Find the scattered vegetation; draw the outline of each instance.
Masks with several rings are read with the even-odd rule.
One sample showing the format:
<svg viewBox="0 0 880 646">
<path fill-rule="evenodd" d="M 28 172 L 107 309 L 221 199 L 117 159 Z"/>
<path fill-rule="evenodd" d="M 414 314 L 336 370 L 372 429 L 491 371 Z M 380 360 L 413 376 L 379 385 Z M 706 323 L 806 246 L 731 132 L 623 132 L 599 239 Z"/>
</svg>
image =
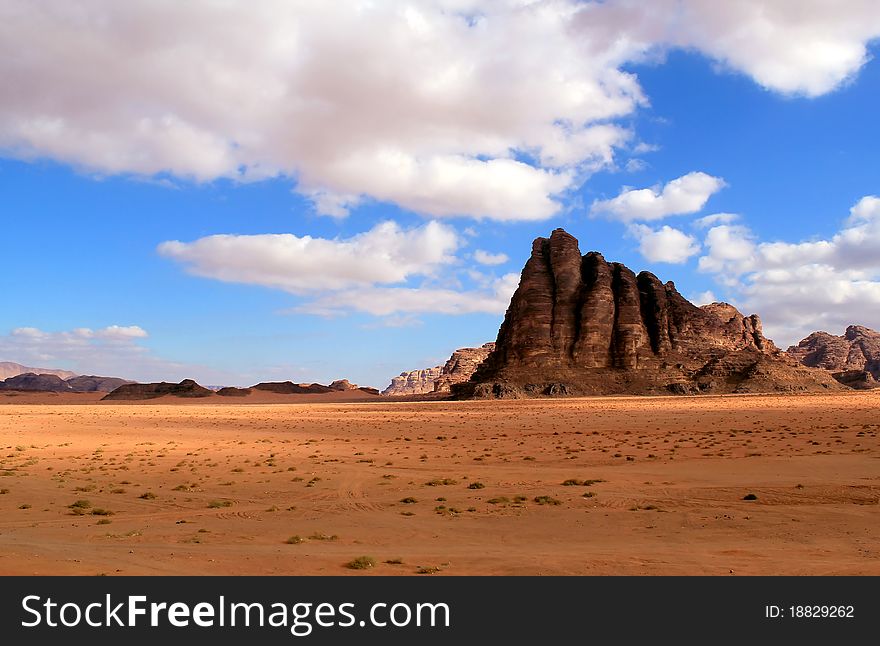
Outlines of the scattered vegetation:
<svg viewBox="0 0 880 646">
<path fill-rule="evenodd" d="M 481 482 L 477 481 L 468 485 L 468 489 L 476 490 L 485 488 L 485 485 Z"/>
<path fill-rule="evenodd" d="M 158 496 L 152 492 L 145 492 L 138 497 L 141 499 L 148 500 L 152 500 L 156 498 Z"/>
<path fill-rule="evenodd" d="M 375 559 L 369 556 L 361 556 L 356 558 L 349 562 L 346 566 L 350 569 L 355 569 L 359 570 L 368 569 L 375 567 L 376 563 Z"/>
<path fill-rule="evenodd" d="M 755 494 L 751 493 L 749 493 L 743 497 L 743 500 L 749 501 L 753 500 L 757 500 L 758 498 Z"/>
<path fill-rule="evenodd" d="M 214 509 L 219 508 L 231 507 L 233 503 L 229 500 L 213 500 L 208 503 L 208 508 Z"/>
<path fill-rule="evenodd" d="M 448 478 L 444 478 L 440 479 L 435 479 L 424 483 L 428 486 L 446 486 L 458 484 L 456 480 Z"/>
<path fill-rule="evenodd" d="M 294 545 L 303 543 L 306 540 L 304 539 L 298 535 L 293 535 L 288 538 L 284 543 Z"/>
<path fill-rule="evenodd" d="M 417 500 L 413 497 L 405 497 L 400 500 L 401 503 L 406 504 L 413 504 L 417 502 Z"/>
<path fill-rule="evenodd" d="M 541 496 L 537 496 L 532 500 L 536 503 L 540 505 L 552 505 L 557 506 L 563 504 L 559 500 L 547 495 L 543 495 Z"/>
<path fill-rule="evenodd" d="M 573 478 L 565 480 L 562 484 L 564 486 L 585 486 L 589 487 L 597 483 L 605 482 L 601 479 L 590 479 L 582 480 Z"/>
</svg>

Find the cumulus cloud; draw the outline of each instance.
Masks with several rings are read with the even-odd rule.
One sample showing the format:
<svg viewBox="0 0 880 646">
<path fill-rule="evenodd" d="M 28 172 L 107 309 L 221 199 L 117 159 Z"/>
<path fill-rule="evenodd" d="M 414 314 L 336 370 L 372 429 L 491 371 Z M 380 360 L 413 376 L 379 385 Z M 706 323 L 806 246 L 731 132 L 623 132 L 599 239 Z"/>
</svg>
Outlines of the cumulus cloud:
<svg viewBox="0 0 880 646">
<path fill-rule="evenodd" d="M 518 274 L 507 274 L 498 278 L 465 268 L 477 289 L 455 289 L 434 286 L 440 282 L 454 282 L 450 269 L 459 269 L 464 261 L 456 252 L 463 244 L 455 229 L 434 221 L 406 230 L 393 221 L 386 221 L 365 232 L 346 239 L 328 239 L 288 234 L 241 235 L 215 235 L 188 242 L 170 241 L 158 245 L 159 254 L 183 263 L 191 274 L 221 281 L 257 285 L 278 289 L 307 298 L 306 302 L 290 311 L 328 316 L 358 312 L 384 317 L 396 314 L 439 313 L 446 314 L 503 313 L 516 286 Z M 498 265 L 508 261 L 507 255 L 478 250 L 472 255 L 475 261 L 484 265 Z M 419 277 L 423 278 L 421 286 L 406 284 Z"/>
<path fill-rule="evenodd" d="M 722 179 L 700 172 L 692 172 L 670 181 L 662 187 L 658 186 L 643 189 L 625 188 L 617 197 L 606 200 L 595 200 L 591 208 L 591 214 L 604 214 L 623 221 L 650 221 L 662 219 L 668 216 L 695 213 L 703 208 L 710 196 L 726 185 Z"/>
<path fill-rule="evenodd" d="M 185 264 L 190 273 L 227 282 L 247 283 L 281 289 L 297 294 L 320 290 L 403 282 L 411 276 L 432 274 L 439 266 L 455 262 L 453 254 L 460 244 L 459 237 L 451 227 L 433 221 L 407 231 L 394 222 L 386 221 L 375 226 L 370 230 L 347 239 L 327 239 L 287 234 L 235 235 L 214 235 L 189 242 L 171 241 L 160 244 L 158 250 L 160 254 Z"/>
<path fill-rule="evenodd" d="M 475 251 L 473 256 L 475 261 L 483 265 L 492 266 L 503 264 L 509 261 L 509 255 L 502 253 L 492 253 L 479 249 Z"/>
<path fill-rule="evenodd" d="M 520 274 L 510 273 L 494 280 L 489 289 L 469 290 L 457 290 L 427 287 L 417 288 L 376 286 L 353 290 L 343 290 L 326 293 L 292 310 L 294 312 L 328 316 L 340 315 L 352 311 L 385 317 L 398 314 L 412 314 L 433 313 L 455 315 L 480 313 L 489 314 L 503 314 L 509 305 L 510 299 L 519 282 Z"/>
<path fill-rule="evenodd" d="M 634 136 L 621 121 L 647 102 L 637 81 L 623 66 L 671 48 L 695 49 L 772 90 L 814 96 L 833 90 L 857 72 L 867 59 L 866 43 L 880 34 L 880 5 L 873 0 L 792 0 L 721 3 L 705 0 L 611 1 L 421 0 L 417 2 L 269 0 L 257 3 L 196 0 L 185 2 L 87 0 L 81 2 L 6 0 L 0 4 L 0 82 L 5 92 L 0 108 L 0 151 L 21 159 L 51 158 L 95 173 L 169 177 L 208 181 L 223 177 L 245 182 L 283 175 L 323 213 L 341 218 L 365 199 L 384 200 L 432 217 L 465 216 L 503 220 L 538 220 L 553 216 L 565 195 L 593 170 L 612 164 L 615 151 Z M 665 210 L 646 198 L 647 220 Z"/>
<path fill-rule="evenodd" d="M 610 28 L 618 41 L 647 50 L 658 47 L 695 49 L 717 61 L 724 67 L 746 74 L 765 88 L 782 93 L 815 97 L 834 90 L 853 76 L 868 60 L 867 43 L 880 35 L 880 5 L 872 0 L 843 0 L 836 2 L 821 0 L 738 0 L 734 2 L 718 2 L 714 0 L 657 0 L 647 3 L 636 0 L 613 0 L 586 8 L 578 18 L 583 31 L 601 37 L 601 32 Z"/>
<path fill-rule="evenodd" d="M 435 217 L 464 215 L 500 219 L 543 220 L 559 210 L 558 195 L 571 187 L 577 173 L 610 163 L 614 149 L 630 138 L 629 130 L 608 121 L 629 114 L 644 100 L 634 76 L 619 69 L 620 52 L 587 43 L 569 29 L 578 3 L 456 0 L 363 3 L 269 0 L 260 3 L 195 1 L 184 4 L 134 0 L 124 3 L 94 0 L 80 3 L 6 2 L 0 10 L 0 77 L 6 90 L 0 111 L 0 147 L 20 158 L 49 157 L 100 173 L 167 174 L 203 182 L 220 177 L 246 181 L 281 175 L 295 179 L 297 190 L 313 199 L 319 211 L 339 218 L 365 198 L 383 200 Z M 519 161 L 516 151 L 531 155 L 535 163 Z"/>
<path fill-rule="evenodd" d="M 797 242 L 761 242 L 750 229 L 743 225 L 719 225 L 708 230 L 705 242 L 706 254 L 699 259 L 699 269 L 711 273 L 741 299 L 745 307 L 762 315 L 769 333 L 784 345 L 796 342 L 811 332 L 820 329 L 840 334 L 847 325 L 855 323 L 880 328 L 880 225 L 880 199 L 868 195 L 852 207 L 840 230 L 830 238 Z"/>
<path fill-rule="evenodd" d="M 707 229 L 714 226 L 724 224 L 730 224 L 739 220 L 740 216 L 738 214 L 730 213 L 716 213 L 699 218 L 694 221 L 693 225 L 701 229 Z"/>
<path fill-rule="evenodd" d="M 685 262 L 700 251 L 700 245 L 696 238 L 683 232 L 678 229 L 665 225 L 659 229 L 654 229 L 646 225 L 635 224 L 629 228 L 629 233 L 639 241 L 639 251 L 643 257 L 652 262 L 662 262 L 676 264 L 680 264 Z"/>
</svg>

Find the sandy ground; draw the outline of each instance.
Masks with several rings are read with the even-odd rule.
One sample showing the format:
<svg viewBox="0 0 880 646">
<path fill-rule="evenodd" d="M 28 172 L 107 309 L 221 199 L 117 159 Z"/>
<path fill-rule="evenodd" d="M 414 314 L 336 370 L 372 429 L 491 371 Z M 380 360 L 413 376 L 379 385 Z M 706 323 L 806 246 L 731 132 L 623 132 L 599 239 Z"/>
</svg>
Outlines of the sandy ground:
<svg viewBox="0 0 880 646">
<path fill-rule="evenodd" d="M 300 404 L 174 403 L 118 404 L 8 404 L 0 408 L 0 574 L 450 574 L 880 574 L 880 392 L 839 395 L 675 398 L 609 398 L 483 402 Z M 359 556 L 372 556 L 378 565 L 368 570 L 349 570 L 345 564 Z"/>
</svg>

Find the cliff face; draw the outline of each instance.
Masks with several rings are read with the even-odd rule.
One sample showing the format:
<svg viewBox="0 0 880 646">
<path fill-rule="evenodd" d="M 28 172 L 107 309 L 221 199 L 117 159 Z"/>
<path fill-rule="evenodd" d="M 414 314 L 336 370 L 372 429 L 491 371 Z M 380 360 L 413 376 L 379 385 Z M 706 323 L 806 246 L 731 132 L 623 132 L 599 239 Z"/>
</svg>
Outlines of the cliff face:
<svg viewBox="0 0 880 646">
<path fill-rule="evenodd" d="M 487 343 L 477 348 L 461 348 L 454 351 L 450 358 L 441 369 L 440 374 L 433 382 L 433 392 L 450 392 L 453 385 L 468 381 L 478 367 L 489 355 L 495 349 L 495 343 Z"/>
<path fill-rule="evenodd" d="M 821 368 L 830 372 L 841 383 L 857 389 L 868 389 L 880 386 L 880 333 L 864 326 L 850 325 L 843 336 L 837 336 L 822 332 L 814 332 L 794 346 L 788 348 L 787 354 L 806 366 Z"/>
<path fill-rule="evenodd" d="M 750 392 L 756 390 L 823 390 L 840 386 L 820 371 L 811 371 L 786 358 L 764 334 L 758 315 L 744 316 L 732 306 L 721 302 L 698 308 L 679 294 L 672 282 L 664 283 L 647 271 L 637 275 L 620 263 L 609 263 L 597 252 L 581 255 L 576 238 L 557 228 L 549 238 L 537 238 L 499 332 L 495 348 L 466 384 L 453 387 L 454 393 L 465 396 L 497 396 L 638 393 Z"/>
<path fill-rule="evenodd" d="M 467 382 L 477 368 L 495 348 L 495 343 L 486 343 L 479 347 L 473 348 L 466 347 L 455 350 L 443 366 L 438 366 L 431 368 L 406 372 L 392 379 L 391 383 L 381 394 L 390 396 L 405 395 L 414 395 L 434 393 L 449 393 L 456 384 Z"/>
<path fill-rule="evenodd" d="M 393 396 L 423 394 L 434 392 L 434 381 L 440 376 L 442 369 L 441 365 L 436 367 L 419 370 L 404 372 L 392 379 L 388 387 L 382 391 L 382 395 Z"/>
</svg>

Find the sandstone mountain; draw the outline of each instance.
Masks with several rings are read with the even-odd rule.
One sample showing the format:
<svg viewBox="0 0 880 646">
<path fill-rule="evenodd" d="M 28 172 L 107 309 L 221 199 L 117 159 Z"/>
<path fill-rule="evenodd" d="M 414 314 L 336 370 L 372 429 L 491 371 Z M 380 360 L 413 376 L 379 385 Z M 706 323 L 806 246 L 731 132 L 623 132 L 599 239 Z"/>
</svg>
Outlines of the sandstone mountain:
<svg viewBox="0 0 880 646">
<path fill-rule="evenodd" d="M 106 377 L 91 375 L 85 375 L 69 378 L 66 381 L 74 392 L 111 392 L 122 385 L 136 383 L 132 381 L 113 377 Z"/>
<path fill-rule="evenodd" d="M 781 391 L 787 392 L 842 389 L 826 372 L 805 367 L 785 355 L 764 335 L 758 315 L 744 316 L 732 306 L 721 302 L 698 308 L 680 295 L 672 282 L 664 283 L 647 271 L 637 275 L 620 263 L 609 263 L 597 251 L 581 255 L 576 238 L 557 228 L 549 238 L 536 239 L 498 334 L 495 348 L 467 382 L 452 387 L 457 396 L 502 397 L 591 394 L 730 393 Z"/>
<path fill-rule="evenodd" d="M 279 394 L 320 394 L 334 391 L 330 387 L 315 383 L 309 384 L 297 384 L 289 381 L 283 382 L 262 382 L 251 387 L 252 389 L 273 392 Z"/>
<path fill-rule="evenodd" d="M 477 348 L 460 348 L 454 351 L 444 365 L 426 369 L 404 372 L 393 378 L 390 384 L 381 394 L 390 396 L 413 395 L 436 393 L 449 393 L 453 385 L 468 381 L 475 370 L 486 358 L 495 347 L 495 343 L 487 343 Z"/>
<path fill-rule="evenodd" d="M 390 384 L 386 389 L 382 391 L 382 395 L 392 396 L 425 394 L 433 392 L 434 388 L 434 382 L 440 375 L 442 370 L 442 366 L 435 366 L 435 367 L 419 370 L 404 372 L 392 379 Z"/>
<path fill-rule="evenodd" d="M 460 383 L 467 382 L 480 364 L 484 361 L 495 348 L 495 343 L 491 342 L 482 345 L 478 348 L 461 348 L 454 351 L 450 358 L 441 369 L 440 374 L 434 381 L 433 392 L 450 392 L 453 385 Z"/>
<path fill-rule="evenodd" d="M 67 382 L 57 375 L 51 374 L 43 374 L 25 373 L 8 378 L 0 383 L 0 388 L 7 390 L 50 392 L 71 392 L 72 388 Z"/>
<path fill-rule="evenodd" d="M 825 332 L 814 332 L 787 351 L 790 356 L 807 366 L 821 368 L 830 372 L 839 382 L 856 389 L 868 389 L 880 386 L 880 333 L 864 326 L 850 325 L 843 336 L 835 336 Z"/>
<path fill-rule="evenodd" d="M 58 369 L 38 368 L 25 366 L 14 362 L 0 362 L 0 380 L 5 380 L 9 378 L 23 374 L 30 373 L 37 374 L 54 375 L 66 380 L 67 379 L 77 376 L 74 372 Z"/>
<path fill-rule="evenodd" d="M 346 391 L 359 389 L 357 385 L 350 382 L 346 379 L 341 379 L 333 381 L 329 385 L 329 389 L 337 391 Z"/>
<path fill-rule="evenodd" d="M 65 379 L 55 374 L 46 374 L 24 373 L 0 381 L 0 389 L 43 392 L 110 392 L 124 384 L 134 383 L 123 379 L 97 376 L 76 376 Z"/>
<path fill-rule="evenodd" d="M 222 387 L 216 391 L 216 395 L 227 397 L 243 397 L 252 393 L 252 389 L 248 388 L 228 387 Z"/>
<path fill-rule="evenodd" d="M 185 398 L 197 398 L 211 396 L 214 392 L 201 386 L 191 379 L 185 379 L 177 384 L 164 382 L 142 384 L 138 383 L 123 384 L 101 399 L 104 400 L 139 400 L 152 399 L 168 395 Z"/>
</svg>

